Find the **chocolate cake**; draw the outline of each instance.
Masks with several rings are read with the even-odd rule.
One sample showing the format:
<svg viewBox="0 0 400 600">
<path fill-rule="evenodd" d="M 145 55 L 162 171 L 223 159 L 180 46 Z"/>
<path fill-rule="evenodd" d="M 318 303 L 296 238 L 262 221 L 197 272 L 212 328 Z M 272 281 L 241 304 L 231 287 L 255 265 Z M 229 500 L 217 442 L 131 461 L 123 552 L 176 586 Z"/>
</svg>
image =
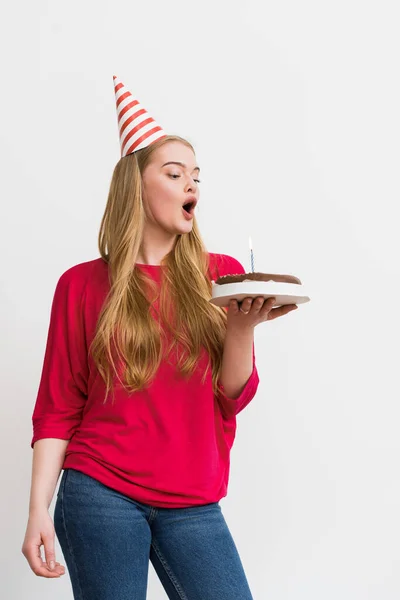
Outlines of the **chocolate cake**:
<svg viewBox="0 0 400 600">
<path fill-rule="evenodd" d="M 219 277 L 215 282 L 216 284 L 220 285 L 233 283 L 237 283 L 245 281 L 272 281 L 284 283 L 288 283 L 301 285 L 301 280 L 294 276 L 289 275 L 275 274 L 270 274 L 258 272 L 250 272 L 250 273 L 227 275 Z"/>
</svg>

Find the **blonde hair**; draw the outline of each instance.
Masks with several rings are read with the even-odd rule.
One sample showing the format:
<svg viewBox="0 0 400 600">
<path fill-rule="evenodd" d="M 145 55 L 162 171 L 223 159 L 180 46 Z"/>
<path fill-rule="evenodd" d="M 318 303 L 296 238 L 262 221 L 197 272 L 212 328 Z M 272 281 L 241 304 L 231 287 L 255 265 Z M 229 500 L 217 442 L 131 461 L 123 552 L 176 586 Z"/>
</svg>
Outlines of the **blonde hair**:
<svg viewBox="0 0 400 600">
<path fill-rule="evenodd" d="M 147 147 L 121 158 L 114 169 L 105 210 L 101 223 L 98 240 L 101 257 L 108 263 L 110 290 L 100 313 L 94 338 L 90 348 L 95 364 L 106 385 L 105 403 L 110 390 L 114 392 L 113 381 L 114 375 L 129 393 L 142 389 L 152 381 L 162 361 L 175 347 L 178 358 L 177 367 L 182 375 L 190 376 L 195 369 L 201 353 L 205 348 L 210 358 L 203 379 L 203 383 L 211 363 L 213 392 L 218 394 L 217 383 L 221 368 L 223 346 L 226 330 L 226 312 L 210 303 L 211 293 L 211 282 L 208 276 L 209 256 L 202 241 L 195 216 L 191 232 L 178 236 L 173 249 L 162 259 L 163 275 L 159 292 L 161 325 L 149 314 L 153 299 L 149 299 L 145 289 L 157 290 L 157 285 L 141 269 L 135 268 L 144 230 L 145 214 L 142 199 L 142 175 L 154 152 L 168 141 L 179 141 L 194 150 L 191 144 L 181 137 L 169 135 Z M 172 341 L 165 357 L 162 342 L 164 332 L 170 332 Z"/>
</svg>

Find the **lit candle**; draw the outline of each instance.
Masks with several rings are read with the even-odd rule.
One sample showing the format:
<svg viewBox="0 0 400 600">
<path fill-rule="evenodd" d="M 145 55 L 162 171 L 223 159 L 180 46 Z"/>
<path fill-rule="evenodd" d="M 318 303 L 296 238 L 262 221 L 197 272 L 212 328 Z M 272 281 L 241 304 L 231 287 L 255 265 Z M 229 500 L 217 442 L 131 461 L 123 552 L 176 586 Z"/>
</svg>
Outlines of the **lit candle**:
<svg viewBox="0 0 400 600">
<path fill-rule="evenodd" d="M 254 259 L 252 245 L 252 241 L 250 236 L 249 238 L 249 244 L 251 256 L 251 269 L 254 274 Z"/>
</svg>

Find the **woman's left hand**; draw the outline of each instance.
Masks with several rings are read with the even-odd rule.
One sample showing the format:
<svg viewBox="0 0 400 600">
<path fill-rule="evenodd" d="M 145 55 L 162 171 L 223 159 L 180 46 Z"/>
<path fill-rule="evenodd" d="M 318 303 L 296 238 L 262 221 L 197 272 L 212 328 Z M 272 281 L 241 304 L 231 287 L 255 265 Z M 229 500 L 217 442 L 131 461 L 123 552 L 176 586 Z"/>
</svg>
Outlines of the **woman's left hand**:
<svg viewBox="0 0 400 600">
<path fill-rule="evenodd" d="M 265 300 L 261 297 L 254 298 L 248 297 L 243 300 L 240 304 L 235 300 L 231 300 L 228 308 L 227 317 L 227 325 L 240 329 L 253 328 L 257 325 L 268 320 L 272 320 L 278 317 L 285 315 L 299 307 L 295 304 L 284 305 L 276 308 L 272 308 L 275 302 L 276 298 L 269 298 Z"/>
</svg>

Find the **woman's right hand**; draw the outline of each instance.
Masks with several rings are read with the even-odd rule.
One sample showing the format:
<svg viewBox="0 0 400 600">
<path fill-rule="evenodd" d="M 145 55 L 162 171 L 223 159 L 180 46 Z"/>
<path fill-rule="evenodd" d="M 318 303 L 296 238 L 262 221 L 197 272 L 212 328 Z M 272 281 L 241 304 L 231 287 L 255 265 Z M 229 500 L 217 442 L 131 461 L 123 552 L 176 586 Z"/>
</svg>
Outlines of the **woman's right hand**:
<svg viewBox="0 0 400 600">
<path fill-rule="evenodd" d="M 22 548 L 22 552 L 29 564 L 33 572 L 38 576 L 50 578 L 59 577 L 65 573 L 65 567 L 55 560 L 55 532 L 53 522 L 47 510 L 34 511 L 30 513 L 25 536 Z M 42 544 L 44 548 L 45 561 L 42 560 L 41 549 Z M 54 563 L 54 568 L 51 568 L 51 563 Z"/>
</svg>

